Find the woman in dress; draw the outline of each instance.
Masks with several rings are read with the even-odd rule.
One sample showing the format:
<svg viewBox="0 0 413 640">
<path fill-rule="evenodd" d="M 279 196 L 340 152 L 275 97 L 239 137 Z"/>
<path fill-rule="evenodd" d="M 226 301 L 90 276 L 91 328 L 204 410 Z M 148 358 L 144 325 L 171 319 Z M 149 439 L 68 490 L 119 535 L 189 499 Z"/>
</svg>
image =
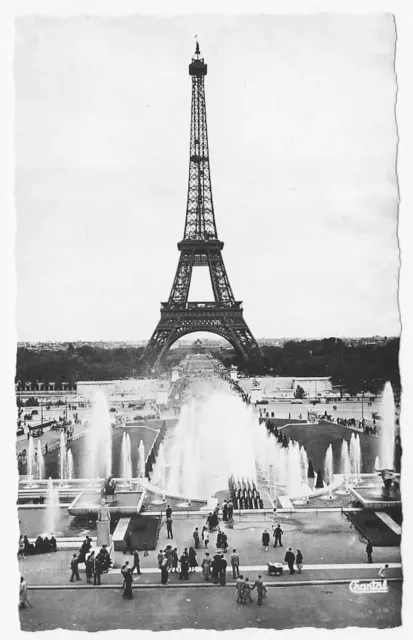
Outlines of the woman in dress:
<svg viewBox="0 0 413 640">
<path fill-rule="evenodd" d="M 196 552 L 194 548 L 190 546 L 188 554 L 189 558 L 189 566 L 192 571 L 195 571 L 195 567 L 198 566 L 198 563 L 196 559 Z"/>
</svg>

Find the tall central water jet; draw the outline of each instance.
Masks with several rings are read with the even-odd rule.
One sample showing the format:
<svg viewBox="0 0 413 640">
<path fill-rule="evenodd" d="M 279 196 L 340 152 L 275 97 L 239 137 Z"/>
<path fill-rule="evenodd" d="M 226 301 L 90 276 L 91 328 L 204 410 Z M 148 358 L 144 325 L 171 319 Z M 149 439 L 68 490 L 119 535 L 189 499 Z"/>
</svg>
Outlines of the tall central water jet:
<svg viewBox="0 0 413 640">
<path fill-rule="evenodd" d="M 330 444 L 327 449 L 326 453 L 325 462 L 325 477 L 329 487 L 329 494 L 330 500 L 332 497 L 332 492 L 333 470 L 333 456 L 332 445 Z"/>
<path fill-rule="evenodd" d="M 97 478 L 108 477 L 112 472 L 112 432 L 108 402 L 103 391 L 99 389 L 94 396 L 92 411 L 86 443 L 87 449 L 86 462 L 85 477 Z"/>
<path fill-rule="evenodd" d="M 73 475 L 73 455 L 71 450 L 69 449 L 67 452 L 67 479 L 72 480 L 74 476 Z"/>
<path fill-rule="evenodd" d="M 359 435 L 353 432 L 350 439 L 349 451 L 350 465 L 350 472 L 353 476 L 352 481 L 356 483 L 360 480 L 361 466 L 361 448 Z"/>
<path fill-rule="evenodd" d="M 28 441 L 27 467 L 28 471 L 29 486 L 33 486 L 34 472 L 35 460 L 34 443 L 33 436 L 30 435 Z"/>
<path fill-rule="evenodd" d="M 40 439 L 37 444 L 37 479 L 42 480 L 44 476 L 44 458 L 41 443 Z"/>
<path fill-rule="evenodd" d="M 58 515 L 59 505 L 59 497 L 57 488 L 54 486 L 53 481 L 51 477 L 49 477 L 47 485 L 46 503 L 45 514 L 45 532 L 49 537 L 51 533 L 56 533 L 56 524 Z"/>
<path fill-rule="evenodd" d="M 144 478 L 145 476 L 145 455 L 144 444 L 142 440 L 141 439 L 139 444 L 138 451 L 138 477 L 140 478 Z"/>
<path fill-rule="evenodd" d="M 379 438 L 379 458 L 381 469 L 394 470 L 395 436 L 395 420 L 396 414 L 393 390 L 389 381 L 385 385 L 381 398 L 380 414 L 382 418 L 380 428 L 381 432 Z"/>
<path fill-rule="evenodd" d="M 126 483 L 130 483 L 132 480 L 132 472 L 131 449 L 131 442 L 129 433 L 124 432 L 122 437 L 121 460 L 121 469 L 122 477 Z"/>
<path fill-rule="evenodd" d="M 63 430 L 60 435 L 60 443 L 59 456 L 60 476 L 60 480 L 63 481 L 66 476 L 66 462 L 67 458 L 66 449 L 66 439 Z"/>
</svg>

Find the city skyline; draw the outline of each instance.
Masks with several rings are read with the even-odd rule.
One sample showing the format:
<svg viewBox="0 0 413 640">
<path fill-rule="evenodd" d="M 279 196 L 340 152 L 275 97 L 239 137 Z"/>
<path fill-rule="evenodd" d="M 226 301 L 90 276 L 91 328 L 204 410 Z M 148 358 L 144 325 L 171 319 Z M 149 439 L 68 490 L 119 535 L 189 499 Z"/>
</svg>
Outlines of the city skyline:
<svg viewBox="0 0 413 640">
<path fill-rule="evenodd" d="M 16 21 L 16 95 L 17 323 L 19 341 L 117 341 L 148 340 L 159 316 L 159 302 L 167 299 L 175 271 L 186 207 L 190 105 L 190 80 L 187 72 L 197 32 L 208 69 L 206 88 L 212 183 L 219 238 L 225 242 L 223 255 L 236 298 L 242 300 L 249 326 L 256 336 L 308 337 L 398 335 L 397 279 L 399 262 L 396 230 L 398 201 L 395 161 L 397 138 L 394 110 L 396 85 L 393 66 L 395 33 L 392 16 L 320 16 L 294 18 L 236 19 L 206 17 L 201 33 L 194 19 L 157 20 L 144 18 L 106 20 L 77 18 L 67 20 L 28 18 Z M 194 278 L 195 299 L 206 299 L 206 272 Z M 270 67 L 272 83 L 266 83 Z M 27 313 L 40 307 L 40 314 Z"/>
</svg>

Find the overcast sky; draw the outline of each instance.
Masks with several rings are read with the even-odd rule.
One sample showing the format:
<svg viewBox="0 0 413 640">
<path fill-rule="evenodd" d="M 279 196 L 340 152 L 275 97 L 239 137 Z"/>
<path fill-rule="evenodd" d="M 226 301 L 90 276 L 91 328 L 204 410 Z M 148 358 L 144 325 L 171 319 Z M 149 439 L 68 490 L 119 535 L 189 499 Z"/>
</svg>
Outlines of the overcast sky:
<svg viewBox="0 0 413 640">
<path fill-rule="evenodd" d="M 160 19 L 142 17 L 114 19 L 81 18 L 59 19 L 27 18 L 16 21 L 15 96 L 16 186 L 17 231 L 16 252 L 18 286 L 17 321 L 18 340 L 135 340 L 149 338 L 160 317 L 160 302 L 168 299 L 179 255 L 176 245 L 183 233 L 187 194 L 191 84 L 188 69 L 197 33 L 208 68 L 206 88 L 212 186 L 219 238 L 225 242 L 224 260 L 236 298 L 243 301 L 245 318 L 256 337 L 312 337 L 398 334 L 397 281 L 398 276 L 396 147 L 397 132 L 394 114 L 396 87 L 394 70 L 395 30 L 392 16 L 321 16 L 303 17 L 212 17 Z M 211 298 L 205 270 L 196 270 L 190 299 Z"/>
</svg>

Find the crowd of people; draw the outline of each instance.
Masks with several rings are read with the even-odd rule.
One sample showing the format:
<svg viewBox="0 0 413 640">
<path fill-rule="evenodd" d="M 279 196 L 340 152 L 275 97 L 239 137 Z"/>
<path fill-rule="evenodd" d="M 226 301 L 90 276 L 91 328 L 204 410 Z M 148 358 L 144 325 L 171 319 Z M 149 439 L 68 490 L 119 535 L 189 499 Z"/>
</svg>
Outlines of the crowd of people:
<svg viewBox="0 0 413 640">
<path fill-rule="evenodd" d="M 107 545 L 103 545 L 97 555 L 94 550 L 90 552 L 92 542 L 89 536 L 86 537 L 78 554 L 73 554 L 70 565 L 71 573 L 70 582 L 81 580 L 79 573 L 79 564 L 85 563 L 86 580 L 88 584 L 92 584 L 92 578 L 94 586 L 99 586 L 101 583 L 101 575 L 108 572 L 112 565 L 113 564 L 108 550 Z"/>
<path fill-rule="evenodd" d="M 52 533 L 49 539 L 46 535 L 43 539 L 43 537 L 39 535 L 35 541 L 34 544 L 29 541 L 27 535 L 20 535 L 18 545 L 18 557 L 25 560 L 27 556 L 31 555 L 49 553 L 57 551 L 57 543 L 55 538 Z"/>
</svg>

